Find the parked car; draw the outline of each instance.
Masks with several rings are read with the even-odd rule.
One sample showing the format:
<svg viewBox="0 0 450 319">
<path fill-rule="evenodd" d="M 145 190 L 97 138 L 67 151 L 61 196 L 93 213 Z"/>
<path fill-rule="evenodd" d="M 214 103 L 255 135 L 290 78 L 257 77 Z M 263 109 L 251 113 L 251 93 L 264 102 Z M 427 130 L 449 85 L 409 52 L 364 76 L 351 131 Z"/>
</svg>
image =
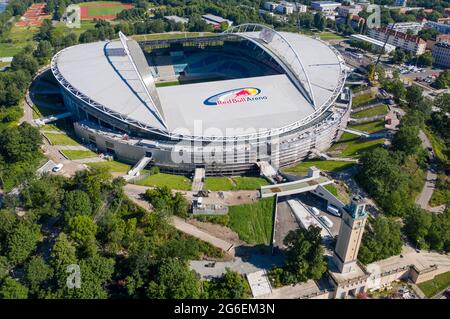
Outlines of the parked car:
<svg viewBox="0 0 450 319">
<path fill-rule="evenodd" d="M 320 218 L 325 225 L 329 228 L 332 228 L 334 224 L 333 223 L 327 216 L 321 216 Z"/>
<path fill-rule="evenodd" d="M 338 217 L 342 216 L 341 215 L 339 208 L 338 208 L 333 205 L 329 204 L 327 207 L 327 211 L 333 215 Z"/>
<path fill-rule="evenodd" d="M 310 207 L 310 210 L 312 214 L 316 216 L 320 216 L 320 211 L 315 207 Z"/>
<path fill-rule="evenodd" d="M 58 164 L 52 168 L 52 172 L 56 172 L 54 173 L 61 171 L 63 167 L 63 164 L 59 163 L 61 164 Z"/>
</svg>

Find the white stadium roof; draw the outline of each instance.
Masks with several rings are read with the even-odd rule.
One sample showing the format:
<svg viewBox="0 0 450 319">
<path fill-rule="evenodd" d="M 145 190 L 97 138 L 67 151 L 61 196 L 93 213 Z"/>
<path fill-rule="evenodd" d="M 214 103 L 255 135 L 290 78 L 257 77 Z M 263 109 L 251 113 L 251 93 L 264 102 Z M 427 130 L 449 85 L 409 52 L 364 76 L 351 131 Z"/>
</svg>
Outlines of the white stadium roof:
<svg viewBox="0 0 450 319">
<path fill-rule="evenodd" d="M 122 120 L 150 127 L 160 131 L 171 133 L 181 128 L 189 130 L 190 135 L 197 135 L 194 131 L 194 120 L 202 120 L 202 129 L 217 128 L 227 135 L 226 128 L 248 128 L 271 130 L 288 126 L 319 113 L 335 99 L 342 88 L 345 73 L 341 59 L 337 52 L 321 41 L 297 34 L 281 32 L 276 34 L 282 38 L 273 37 L 269 42 L 257 40 L 259 34 L 255 32 L 234 32 L 232 33 L 257 42 L 274 56 L 278 56 L 300 80 L 303 92 L 295 84 L 289 73 L 285 74 L 165 87 L 155 88 L 148 64 L 143 67 L 141 59 L 142 52 L 134 52 L 131 57 L 124 52 L 128 42 L 131 51 L 136 51 L 136 41 L 122 41 L 101 42 L 79 45 L 65 49 L 54 58 L 52 67 L 53 71 L 57 70 L 57 78 L 66 88 L 68 83 L 71 88 L 114 114 L 121 114 Z M 258 99 L 252 102 L 238 103 L 231 105 L 208 106 L 203 103 L 212 96 L 231 90 L 239 91 L 247 88 L 261 91 L 253 97 Z M 302 61 L 296 66 L 296 57 Z M 286 40 L 290 48 L 286 50 Z M 218 132 L 212 135 L 222 136 Z M 313 102 L 309 95 L 313 96 Z"/>
</svg>

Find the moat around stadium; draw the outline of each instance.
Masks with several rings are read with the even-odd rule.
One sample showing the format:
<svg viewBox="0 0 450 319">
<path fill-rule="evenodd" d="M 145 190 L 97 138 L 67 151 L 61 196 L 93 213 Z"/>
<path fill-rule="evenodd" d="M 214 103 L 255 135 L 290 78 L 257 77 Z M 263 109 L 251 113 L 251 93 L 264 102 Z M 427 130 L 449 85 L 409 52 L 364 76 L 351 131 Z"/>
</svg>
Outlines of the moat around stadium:
<svg viewBox="0 0 450 319">
<path fill-rule="evenodd" d="M 276 167 L 291 165 L 326 149 L 339 138 L 348 121 L 351 105 L 351 93 L 344 86 L 346 75 L 345 63 L 336 50 L 319 40 L 293 33 L 278 32 L 260 25 L 247 24 L 231 28 L 224 33 L 199 37 L 171 38 L 138 42 L 121 35 L 119 40 L 78 45 L 63 50 L 53 57 L 51 69 L 61 88 L 65 105 L 73 115 L 76 134 L 85 141 L 95 144 L 99 150 L 127 163 L 134 164 L 146 157 L 163 170 L 178 173 L 191 173 L 198 167 L 206 168 L 206 175 L 228 174 L 232 175 L 246 173 L 255 169 L 257 161 L 265 161 Z"/>
</svg>

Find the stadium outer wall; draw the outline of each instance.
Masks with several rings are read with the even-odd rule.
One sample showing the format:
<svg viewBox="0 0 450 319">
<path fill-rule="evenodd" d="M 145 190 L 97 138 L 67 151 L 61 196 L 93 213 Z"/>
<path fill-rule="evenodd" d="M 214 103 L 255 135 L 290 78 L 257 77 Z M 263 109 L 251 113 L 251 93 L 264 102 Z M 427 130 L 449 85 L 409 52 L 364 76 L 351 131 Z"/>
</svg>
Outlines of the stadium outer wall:
<svg viewBox="0 0 450 319">
<path fill-rule="evenodd" d="M 145 156 L 152 156 L 152 165 L 157 165 L 163 171 L 179 174 L 192 174 L 197 167 L 205 167 L 207 175 L 238 175 L 256 172 L 258 160 L 267 161 L 275 167 L 283 167 L 295 164 L 307 158 L 315 157 L 317 152 L 326 151 L 342 134 L 341 129 L 346 127 L 350 115 L 351 105 L 351 93 L 348 89 L 348 100 L 336 102 L 322 115 L 303 126 L 299 128 L 258 144 L 258 141 L 243 141 L 234 144 L 231 149 L 226 149 L 223 144 L 215 145 L 223 148 L 222 162 L 218 161 L 207 163 L 204 158 L 211 154 L 202 152 L 190 152 L 183 157 L 191 160 L 187 163 L 175 163 L 172 158 L 175 146 L 178 142 L 156 137 L 150 138 L 142 138 L 123 134 L 131 129 L 113 118 L 105 118 L 105 114 L 97 111 L 76 98 L 62 87 L 63 96 L 65 104 L 78 120 L 74 123 L 75 133 L 83 142 L 95 144 L 99 152 L 112 154 L 120 161 L 134 165 Z"/>
</svg>

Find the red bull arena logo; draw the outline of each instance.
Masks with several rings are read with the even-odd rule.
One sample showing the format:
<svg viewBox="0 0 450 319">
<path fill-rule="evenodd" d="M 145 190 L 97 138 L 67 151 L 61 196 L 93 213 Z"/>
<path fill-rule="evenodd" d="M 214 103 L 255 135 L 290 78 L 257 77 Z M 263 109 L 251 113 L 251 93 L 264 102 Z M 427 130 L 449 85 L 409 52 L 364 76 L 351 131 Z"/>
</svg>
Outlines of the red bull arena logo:
<svg viewBox="0 0 450 319">
<path fill-rule="evenodd" d="M 204 101 L 204 104 L 208 106 L 217 106 L 222 105 L 235 104 L 265 100 L 267 100 L 267 96 L 260 95 L 261 91 L 260 89 L 251 87 L 244 88 L 240 88 L 227 91 L 220 93 L 210 97 Z"/>
</svg>

